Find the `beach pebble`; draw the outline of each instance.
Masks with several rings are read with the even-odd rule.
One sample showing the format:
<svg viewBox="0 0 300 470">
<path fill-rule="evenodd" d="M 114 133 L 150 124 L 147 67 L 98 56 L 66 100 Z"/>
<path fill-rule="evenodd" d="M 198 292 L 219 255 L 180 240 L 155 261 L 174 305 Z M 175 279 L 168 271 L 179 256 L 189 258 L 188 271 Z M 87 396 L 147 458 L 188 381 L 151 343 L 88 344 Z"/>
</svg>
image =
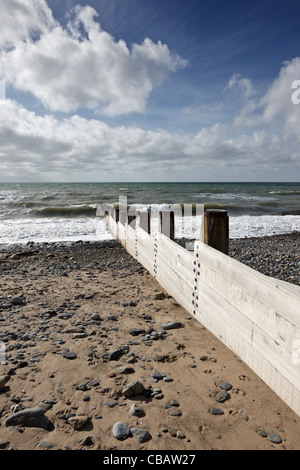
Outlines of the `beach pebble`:
<svg viewBox="0 0 300 470">
<path fill-rule="evenodd" d="M 6 376 L 1 376 L 0 379 L 0 389 L 4 387 L 5 387 L 6 383 L 9 381 L 10 377 L 9 375 L 4 375 Z"/>
<path fill-rule="evenodd" d="M 120 348 L 119 348 L 115 350 L 110 353 L 108 357 L 109 361 L 111 361 L 118 360 L 120 356 L 121 357 L 124 353 L 124 350 Z"/>
<path fill-rule="evenodd" d="M 73 352 L 68 351 L 64 351 L 61 353 L 64 358 L 72 360 L 72 359 L 76 359 L 77 357 L 77 355 Z"/>
<path fill-rule="evenodd" d="M 102 321 L 102 319 L 98 313 L 95 313 L 91 315 L 91 319 L 95 321 Z"/>
<path fill-rule="evenodd" d="M 132 381 L 125 385 L 122 391 L 123 396 L 127 397 L 131 397 L 136 395 L 143 394 L 144 390 L 144 387 L 142 383 L 138 381 Z"/>
<path fill-rule="evenodd" d="M 166 298 L 164 297 L 166 297 L 164 292 L 160 292 L 153 295 L 153 297 L 154 300 L 162 300 Z"/>
<path fill-rule="evenodd" d="M 90 446 L 94 444 L 93 439 L 91 436 L 87 436 L 83 441 L 82 444 L 84 446 Z"/>
<path fill-rule="evenodd" d="M 11 443 L 8 441 L 0 441 L 0 450 L 6 449 L 9 445 Z"/>
<path fill-rule="evenodd" d="M 164 376 L 163 381 L 168 383 L 173 381 L 172 377 L 168 376 L 166 377 L 165 378 Z"/>
<path fill-rule="evenodd" d="M 142 408 L 141 409 L 138 405 L 134 404 L 133 404 L 130 409 L 130 411 L 131 415 L 139 417 L 141 417 L 145 416 L 145 413 Z"/>
<path fill-rule="evenodd" d="M 182 416 L 182 412 L 178 410 L 179 411 L 174 411 L 170 412 L 170 416 L 177 417 L 178 417 Z"/>
<path fill-rule="evenodd" d="M 130 436 L 131 434 L 131 432 L 127 425 L 121 422 L 117 422 L 113 425 L 112 432 L 114 437 L 119 440 L 122 440 Z"/>
<path fill-rule="evenodd" d="M 133 437 L 137 439 L 139 443 L 143 443 L 151 439 L 151 436 L 147 430 L 138 428 L 136 427 L 132 427 L 130 430 Z"/>
<path fill-rule="evenodd" d="M 151 377 L 157 380 L 162 380 L 165 376 L 165 374 L 156 373 L 152 373 L 154 374 L 151 374 Z"/>
<path fill-rule="evenodd" d="M 43 441 L 39 443 L 38 446 L 40 448 L 49 449 L 53 447 L 53 443 L 45 441 Z"/>
<path fill-rule="evenodd" d="M 134 369 L 132 367 L 128 366 L 121 366 L 115 369 L 114 370 L 115 374 L 125 374 L 125 375 L 134 373 Z"/>
<path fill-rule="evenodd" d="M 222 390 L 220 393 L 219 391 L 215 397 L 215 400 L 219 402 L 223 402 L 230 398 L 230 396 L 227 392 L 226 390 Z"/>
<path fill-rule="evenodd" d="M 282 440 L 280 436 L 276 433 L 272 433 L 268 435 L 269 440 L 274 443 L 278 444 L 282 442 Z"/>
<path fill-rule="evenodd" d="M 219 384 L 219 387 L 227 391 L 231 390 L 232 389 L 232 385 L 228 382 L 223 382 Z"/>
<path fill-rule="evenodd" d="M 24 305 L 25 303 L 25 299 L 24 301 L 23 297 L 19 296 L 14 296 L 16 297 L 13 297 L 10 301 L 11 304 L 16 306 L 19 305 Z"/>
<path fill-rule="evenodd" d="M 178 407 L 180 406 L 177 400 L 171 399 L 169 403 L 169 406 Z"/>
<path fill-rule="evenodd" d="M 143 335 L 146 333 L 144 329 L 132 329 L 129 331 L 130 335 L 134 336 Z"/>
<path fill-rule="evenodd" d="M 224 413 L 221 409 L 217 408 L 212 408 L 210 411 L 211 414 L 216 415 L 223 415 Z"/>
<path fill-rule="evenodd" d="M 42 428 L 48 430 L 52 427 L 52 423 L 44 414 L 43 409 L 39 406 L 32 408 L 26 408 L 11 415 L 6 418 L 5 423 L 6 427 L 10 426 L 14 426 L 33 427 Z"/>
<path fill-rule="evenodd" d="M 89 421 L 89 416 L 85 415 L 76 415 L 68 418 L 68 422 L 74 429 L 75 430 L 79 430 L 83 428 L 85 424 Z"/>
<path fill-rule="evenodd" d="M 267 432 L 263 429 L 259 429 L 258 434 L 262 437 L 267 437 Z"/>
<path fill-rule="evenodd" d="M 172 322 L 169 322 L 165 324 L 162 325 L 162 328 L 165 330 L 176 329 L 184 327 L 182 326 L 184 325 L 180 322 L 176 321 Z"/>
<path fill-rule="evenodd" d="M 82 333 L 84 332 L 84 328 L 80 327 L 73 326 L 68 328 L 67 328 L 62 332 L 65 333 Z"/>
</svg>

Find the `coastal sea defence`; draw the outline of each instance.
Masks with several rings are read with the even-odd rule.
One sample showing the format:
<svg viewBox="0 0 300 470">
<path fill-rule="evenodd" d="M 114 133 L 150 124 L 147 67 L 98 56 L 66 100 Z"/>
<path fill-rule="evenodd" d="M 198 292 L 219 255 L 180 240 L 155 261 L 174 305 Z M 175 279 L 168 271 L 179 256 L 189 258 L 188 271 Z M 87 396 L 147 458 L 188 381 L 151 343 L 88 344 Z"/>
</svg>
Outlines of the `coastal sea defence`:
<svg viewBox="0 0 300 470">
<path fill-rule="evenodd" d="M 195 318 L 247 364 L 293 411 L 300 416 L 300 287 L 265 275 L 228 256 L 229 222 L 226 211 L 204 211 L 201 229 L 192 250 L 184 247 L 174 239 L 175 227 L 174 210 L 163 210 L 158 213 L 159 220 L 157 233 L 151 233 L 151 211 L 134 211 L 130 208 L 108 203 L 101 207 L 107 219 L 107 227 L 114 238 L 119 241 L 129 254 L 143 265 L 166 291 Z"/>
</svg>

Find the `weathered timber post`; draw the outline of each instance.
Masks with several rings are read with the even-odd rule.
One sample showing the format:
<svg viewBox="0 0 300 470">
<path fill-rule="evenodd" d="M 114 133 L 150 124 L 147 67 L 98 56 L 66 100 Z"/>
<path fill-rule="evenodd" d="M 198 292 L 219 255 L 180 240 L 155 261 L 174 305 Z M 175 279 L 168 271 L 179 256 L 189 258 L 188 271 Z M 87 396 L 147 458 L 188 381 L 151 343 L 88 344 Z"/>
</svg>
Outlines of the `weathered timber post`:
<svg viewBox="0 0 300 470">
<path fill-rule="evenodd" d="M 130 225 L 134 230 L 136 226 L 136 223 L 137 213 L 135 208 L 130 207 L 128 211 L 127 220 L 128 225 Z"/>
<path fill-rule="evenodd" d="M 127 212 L 127 208 L 125 206 L 121 206 L 120 204 L 119 215 L 119 220 L 121 224 L 125 226 L 125 225 L 128 221 Z"/>
<path fill-rule="evenodd" d="M 117 223 L 119 220 L 119 209 L 115 207 L 112 205 L 110 205 L 108 209 L 110 217 L 111 216 Z"/>
<path fill-rule="evenodd" d="M 166 210 L 164 210 L 159 212 L 159 231 L 163 234 L 168 237 L 172 240 L 174 240 L 175 236 L 175 222 L 174 211 Z"/>
<path fill-rule="evenodd" d="M 208 209 L 204 211 L 201 241 L 217 250 L 222 252 L 227 255 L 229 251 L 229 219 L 227 211 L 223 210 L 213 209 Z"/>
<path fill-rule="evenodd" d="M 151 229 L 150 222 L 150 211 L 148 210 L 146 211 L 142 211 L 138 212 L 139 220 L 139 225 L 146 233 L 150 234 Z"/>
</svg>

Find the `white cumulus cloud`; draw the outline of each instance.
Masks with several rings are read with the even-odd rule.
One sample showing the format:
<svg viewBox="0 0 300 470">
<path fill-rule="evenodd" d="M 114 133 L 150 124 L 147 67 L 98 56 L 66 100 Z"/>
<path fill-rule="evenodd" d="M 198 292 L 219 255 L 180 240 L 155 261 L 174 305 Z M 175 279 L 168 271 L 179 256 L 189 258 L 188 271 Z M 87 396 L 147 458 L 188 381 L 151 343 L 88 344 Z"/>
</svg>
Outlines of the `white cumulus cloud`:
<svg viewBox="0 0 300 470">
<path fill-rule="evenodd" d="M 54 19 L 46 3 L 42 0 L 4 0 L 4 15 L 7 25 L 0 37 L 0 77 L 19 90 L 32 93 L 49 111 L 74 112 L 81 108 L 96 110 L 112 116 L 145 111 L 148 99 L 154 87 L 159 86 L 168 73 L 186 65 L 185 61 L 169 50 L 168 46 L 160 42 L 155 43 L 147 37 L 142 44 L 133 44 L 130 49 L 123 40 L 116 41 L 110 34 L 104 31 L 96 20 L 97 13 L 93 8 L 77 6 L 69 15 L 64 27 Z M 5 37 L 9 39 L 10 48 L 6 46 Z M 15 10 L 17 15 L 15 20 Z"/>
</svg>

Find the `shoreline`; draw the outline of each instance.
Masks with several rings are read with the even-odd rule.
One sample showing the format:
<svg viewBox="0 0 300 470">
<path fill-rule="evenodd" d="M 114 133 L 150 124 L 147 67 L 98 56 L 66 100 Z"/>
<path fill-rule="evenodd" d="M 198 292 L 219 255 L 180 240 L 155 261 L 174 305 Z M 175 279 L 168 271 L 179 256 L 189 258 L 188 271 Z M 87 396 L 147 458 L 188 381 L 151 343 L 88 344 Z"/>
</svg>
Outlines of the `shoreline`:
<svg viewBox="0 0 300 470">
<path fill-rule="evenodd" d="M 0 447 L 4 449 L 37 450 L 43 449 L 64 450 L 179 450 L 299 450 L 300 418 L 244 363 L 170 297 L 162 289 L 152 276 L 114 240 L 109 241 L 30 244 L 0 248 L 0 339 L 6 346 L 5 363 L 0 365 Z M 240 239 L 231 246 L 244 258 L 251 248 L 255 261 L 258 248 L 267 252 L 261 241 L 256 245 L 252 239 Z M 291 253 L 300 238 L 300 233 L 264 240 L 265 244 L 275 243 L 286 253 Z M 135 428 L 142 430 L 139 435 L 135 430 L 123 440 L 114 436 L 114 425 L 121 422 L 131 430 Z M 28 426 L 24 410 L 36 410 L 40 410 L 33 426 Z M 133 382 L 139 382 L 140 389 L 129 394 L 123 390 Z M 13 421 L 14 411 L 22 414 L 18 421 Z M 220 384 L 231 384 L 226 394 Z M 181 326 L 170 329 L 165 327 L 171 323 Z M 226 400 L 216 398 L 222 392 Z"/>
</svg>

